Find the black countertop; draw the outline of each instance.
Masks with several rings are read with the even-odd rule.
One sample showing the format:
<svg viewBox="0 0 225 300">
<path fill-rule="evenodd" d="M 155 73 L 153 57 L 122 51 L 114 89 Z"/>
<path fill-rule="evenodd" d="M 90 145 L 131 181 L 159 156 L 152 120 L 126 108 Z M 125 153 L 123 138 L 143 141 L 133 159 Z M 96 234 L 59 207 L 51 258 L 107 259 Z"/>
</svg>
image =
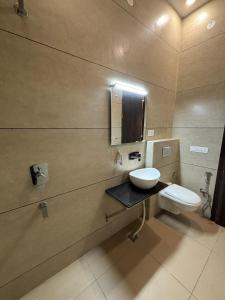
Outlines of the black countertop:
<svg viewBox="0 0 225 300">
<path fill-rule="evenodd" d="M 119 185 L 108 189 L 107 188 L 106 193 L 117 200 L 123 205 L 127 208 L 130 208 L 156 194 L 166 187 L 168 186 L 168 185 L 162 182 L 158 182 L 156 186 L 150 189 L 146 190 L 140 189 L 136 187 L 130 182 L 126 182 L 124 183 Z"/>
</svg>

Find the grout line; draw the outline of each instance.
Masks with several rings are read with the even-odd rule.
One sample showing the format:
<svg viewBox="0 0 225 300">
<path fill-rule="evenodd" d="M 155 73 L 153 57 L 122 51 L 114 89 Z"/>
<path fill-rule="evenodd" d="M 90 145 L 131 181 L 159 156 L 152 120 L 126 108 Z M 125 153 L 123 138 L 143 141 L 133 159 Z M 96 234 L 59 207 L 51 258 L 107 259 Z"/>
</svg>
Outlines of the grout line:
<svg viewBox="0 0 225 300">
<path fill-rule="evenodd" d="M 71 244 L 62 250 L 47 258 L 41 262 L 21 274 L 20 274 L 14 278 L 13 278 L 7 282 L 3 284 L 0 288 L 1 289 L 15 281 L 26 274 L 32 271 L 38 267 L 42 265 L 59 255 L 73 247 L 77 244 L 87 239 L 93 235 L 97 232 L 103 229 L 107 225 L 105 225 L 99 228 L 82 238 L 76 241 L 75 243 Z M 78 255 L 77 259 L 74 260 L 74 262 L 82 257 L 85 253 L 80 256 Z M 51 276 L 51 277 L 58 273 L 59 271 L 55 273 Z M 67 267 L 65 266 L 60 270 L 62 270 Z M 69 265 L 72 264 L 71 262 Z M 93 280 L 92 282 L 94 282 Z"/>
<path fill-rule="evenodd" d="M 101 127 L 103 128 L 93 128 L 95 127 L 90 128 L 86 127 L 88 128 L 82 127 L 66 127 L 62 128 L 58 127 L 33 127 L 35 128 L 29 127 L 15 127 L 9 128 L 9 127 L 7 128 L 0 128 L 0 130 L 107 130 L 111 129 L 109 127 L 107 128 Z"/>
<path fill-rule="evenodd" d="M 224 127 L 187 127 L 179 126 L 175 126 L 171 128 L 174 129 L 178 128 L 183 129 L 206 129 L 210 130 L 219 129 L 224 129 Z"/>
<path fill-rule="evenodd" d="M 96 185 L 100 184 L 104 182 L 108 181 L 121 177 L 121 179 L 123 178 L 124 174 L 122 175 L 120 175 L 109 178 L 96 182 L 90 184 L 85 186 L 80 187 L 64 192 L 54 195 L 55 196 L 50 196 L 46 198 L 41 199 L 36 201 L 31 202 L 28 204 L 22 205 L 22 206 L 11 209 L 1 212 L 0 213 L 0 217 L 3 214 L 9 213 L 10 212 L 15 211 L 28 206 L 33 205 L 42 201 L 47 200 L 51 200 L 60 196 L 67 195 L 65 194 L 74 193 L 72 192 L 76 191 L 90 187 Z"/>
<path fill-rule="evenodd" d="M 112 128 L 108 127 L 85 127 L 44 127 L 0 127 L 0 130 L 41 130 L 109 130 Z M 225 128 L 221 126 L 215 127 L 200 127 L 198 126 L 194 127 L 176 126 L 170 127 L 172 126 L 157 127 L 151 126 L 146 128 L 147 130 L 150 129 L 174 129 L 178 128 L 191 129 L 223 129 Z"/>
<path fill-rule="evenodd" d="M 192 164 L 180 161 L 181 164 L 190 165 L 188 166 L 193 166 L 201 168 L 209 169 L 212 170 L 217 171 L 217 169 L 204 166 Z"/>
<path fill-rule="evenodd" d="M 163 42 L 178 54 L 181 52 L 178 50 L 167 41 L 161 38 L 161 36 L 156 33 L 158 32 L 155 32 L 143 22 L 137 17 L 129 12 L 126 8 L 121 5 L 114 0 L 112 0 L 112 2 L 123 10 L 131 17 L 144 27 L 155 35 L 156 35 L 159 40 Z"/>
<path fill-rule="evenodd" d="M 178 278 L 165 267 L 163 263 L 162 263 L 151 254 L 149 254 L 156 262 L 160 264 L 161 268 L 162 268 L 168 273 L 182 286 L 183 286 L 184 289 L 190 293 L 192 292 L 178 279 Z"/>
<path fill-rule="evenodd" d="M 209 254 L 203 267 L 202 270 L 199 275 L 197 280 L 196 281 L 196 282 L 192 290 L 191 295 L 192 296 L 193 295 L 194 297 L 194 294 L 193 293 L 200 279 L 200 278 L 202 275 L 205 269 L 210 257 L 212 253 L 212 249 L 209 253 Z"/>
<path fill-rule="evenodd" d="M 90 60 L 71 53 L 66 51 L 44 43 L 30 38 L 17 33 L 12 32 L 1 27 L 0 26 L 0 31 L 19 37 L 24 39 L 42 46 L 44 46 L 61 53 L 72 56 L 73 57 L 100 67 L 104 69 L 106 69 L 116 73 L 130 77 L 146 83 L 169 91 L 175 92 L 175 90 L 164 87 L 157 84 L 138 77 L 132 74 L 127 73 L 122 71 L 117 70 L 112 68 Z"/>
<path fill-rule="evenodd" d="M 210 37 L 207 39 L 197 44 L 195 44 L 187 48 L 183 49 L 182 48 L 180 54 L 181 52 L 181 54 L 193 48 L 195 48 L 199 46 L 202 46 L 202 44 L 206 43 L 211 40 L 218 37 L 223 35 L 224 33 L 225 35 L 225 31 L 224 31 L 222 32 L 221 32 L 211 37 Z"/>
<path fill-rule="evenodd" d="M 107 297 L 103 289 L 97 279 L 96 282 L 103 295 L 106 300 L 107 300 Z"/>
<path fill-rule="evenodd" d="M 176 97 L 177 99 L 177 95 L 180 94 L 181 94 L 187 91 L 191 91 L 191 90 L 203 88 L 212 86 L 219 85 L 223 83 L 225 83 L 225 81 L 223 80 L 221 81 L 219 81 L 215 83 L 211 83 L 205 84 L 198 86 L 190 88 L 182 89 L 181 90 L 177 89 L 176 93 Z"/>
</svg>

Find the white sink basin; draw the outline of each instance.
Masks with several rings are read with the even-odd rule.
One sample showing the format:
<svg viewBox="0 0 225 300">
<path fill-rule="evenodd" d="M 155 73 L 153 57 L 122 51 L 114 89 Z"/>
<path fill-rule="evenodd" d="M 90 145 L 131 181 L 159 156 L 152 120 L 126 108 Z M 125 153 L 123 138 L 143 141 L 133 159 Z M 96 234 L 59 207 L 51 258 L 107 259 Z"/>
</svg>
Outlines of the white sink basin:
<svg viewBox="0 0 225 300">
<path fill-rule="evenodd" d="M 145 168 L 141 169 L 138 169 L 130 172 L 129 174 L 131 182 L 137 187 L 143 189 L 149 189 L 155 186 L 158 182 L 160 178 L 160 173 L 157 169 L 153 168 Z"/>
</svg>

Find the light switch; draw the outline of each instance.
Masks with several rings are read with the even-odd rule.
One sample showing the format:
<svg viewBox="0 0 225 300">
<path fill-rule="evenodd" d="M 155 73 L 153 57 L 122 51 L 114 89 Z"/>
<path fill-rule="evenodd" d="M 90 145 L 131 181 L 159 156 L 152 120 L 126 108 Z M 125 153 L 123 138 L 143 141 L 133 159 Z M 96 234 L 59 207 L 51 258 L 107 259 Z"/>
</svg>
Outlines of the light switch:
<svg viewBox="0 0 225 300">
<path fill-rule="evenodd" d="M 207 154 L 208 152 L 208 147 L 193 146 L 190 146 L 190 152 L 200 153 Z"/>
<path fill-rule="evenodd" d="M 148 135 L 149 137 L 153 137 L 155 134 L 154 130 L 148 130 Z"/>
</svg>

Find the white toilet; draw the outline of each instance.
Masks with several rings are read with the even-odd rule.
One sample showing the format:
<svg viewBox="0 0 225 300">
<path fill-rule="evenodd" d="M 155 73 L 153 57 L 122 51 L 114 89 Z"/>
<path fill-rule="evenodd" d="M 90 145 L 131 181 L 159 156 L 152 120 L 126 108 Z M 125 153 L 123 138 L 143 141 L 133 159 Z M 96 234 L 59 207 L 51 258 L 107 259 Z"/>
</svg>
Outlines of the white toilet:
<svg viewBox="0 0 225 300">
<path fill-rule="evenodd" d="M 194 211 L 198 209 L 201 204 L 201 198 L 195 193 L 183 187 L 176 184 L 172 184 L 167 187 L 161 191 L 159 192 L 159 196 L 158 201 L 159 207 L 170 212 L 174 214 L 180 214 L 182 210 L 183 211 Z"/>
<path fill-rule="evenodd" d="M 183 211 L 195 211 L 200 207 L 201 203 L 201 198 L 195 193 L 183 187 L 176 184 L 169 184 L 166 188 L 159 192 L 158 197 L 158 203 L 159 207 L 170 212 L 174 214 L 179 214 Z M 162 140 L 148 141 L 147 144 L 146 154 L 146 158 L 145 167 L 153 167 L 156 161 L 162 165 L 166 165 L 171 162 L 171 157 L 173 157 L 173 152 L 177 148 L 177 144 L 179 144 L 179 139 L 169 139 L 167 140 Z M 178 160 L 175 157 L 174 162 Z"/>
</svg>

